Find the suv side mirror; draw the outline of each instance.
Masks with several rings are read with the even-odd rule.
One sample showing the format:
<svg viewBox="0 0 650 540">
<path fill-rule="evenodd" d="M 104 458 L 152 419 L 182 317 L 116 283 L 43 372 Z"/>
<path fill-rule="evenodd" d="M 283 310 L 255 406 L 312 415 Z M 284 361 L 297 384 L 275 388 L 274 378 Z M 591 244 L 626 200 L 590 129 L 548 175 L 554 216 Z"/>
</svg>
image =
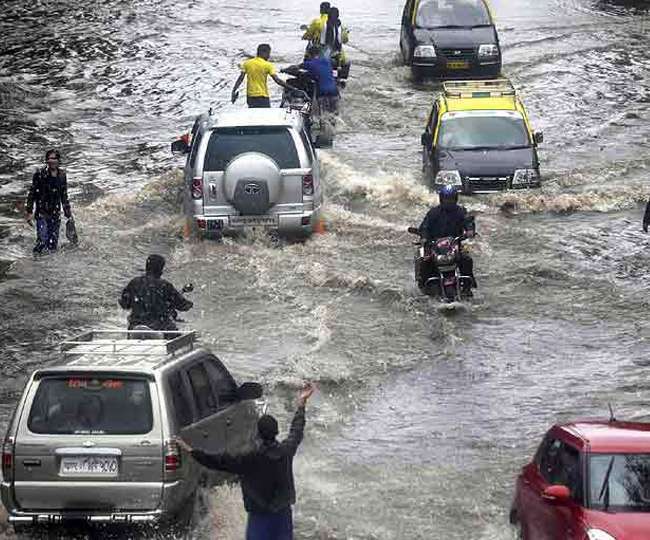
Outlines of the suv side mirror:
<svg viewBox="0 0 650 540">
<path fill-rule="evenodd" d="M 249 400 L 261 398 L 263 394 L 263 389 L 261 385 L 257 383 L 251 382 L 245 382 L 238 388 L 237 393 L 239 400 Z"/>
<path fill-rule="evenodd" d="M 568 487 L 563 485 L 551 485 L 544 489 L 542 496 L 543 499 L 553 504 L 563 504 L 567 502 L 571 499 L 571 495 L 570 491 Z"/>
<path fill-rule="evenodd" d="M 424 132 L 421 136 L 421 142 L 422 146 L 428 147 L 431 146 L 432 142 L 432 137 L 428 132 Z"/>
<path fill-rule="evenodd" d="M 190 147 L 186 141 L 181 139 L 174 141 L 171 145 L 171 150 L 172 154 L 186 154 L 190 152 Z"/>
<path fill-rule="evenodd" d="M 533 135 L 534 142 L 537 144 L 543 143 L 544 139 L 543 132 L 539 131 L 535 131 Z"/>
</svg>

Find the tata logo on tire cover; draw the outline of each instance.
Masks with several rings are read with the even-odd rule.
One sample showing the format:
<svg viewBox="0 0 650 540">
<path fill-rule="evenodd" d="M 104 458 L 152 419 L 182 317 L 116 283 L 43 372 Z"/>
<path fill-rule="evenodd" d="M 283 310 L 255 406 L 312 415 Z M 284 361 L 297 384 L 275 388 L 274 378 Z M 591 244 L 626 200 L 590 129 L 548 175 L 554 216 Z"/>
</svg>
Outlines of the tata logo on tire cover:
<svg viewBox="0 0 650 540">
<path fill-rule="evenodd" d="M 252 196 L 257 195 L 261 192 L 261 188 L 258 184 L 254 183 L 249 183 L 244 186 L 244 192 L 247 194 Z"/>
</svg>

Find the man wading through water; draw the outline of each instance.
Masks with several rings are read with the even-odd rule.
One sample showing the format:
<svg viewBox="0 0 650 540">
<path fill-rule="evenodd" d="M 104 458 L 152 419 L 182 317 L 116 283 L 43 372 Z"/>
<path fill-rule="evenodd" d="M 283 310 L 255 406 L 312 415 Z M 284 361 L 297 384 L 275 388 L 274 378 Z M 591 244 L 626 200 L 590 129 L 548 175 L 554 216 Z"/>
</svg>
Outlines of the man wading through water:
<svg viewBox="0 0 650 540">
<path fill-rule="evenodd" d="M 31 223 L 32 218 L 36 217 L 36 228 L 37 238 L 33 250 L 35 254 L 56 251 L 58 245 L 60 226 L 60 214 L 61 206 L 70 225 L 74 224 L 67 189 L 67 179 L 65 171 L 59 168 L 60 162 L 60 154 L 58 150 L 52 149 L 46 152 L 45 159 L 47 165 L 34 173 L 25 205 L 25 219 Z"/>
<path fill-rule="evenodd" d="M 307 384 L 298 396 L 298 407 L 293 418 L 288 437 L 279 443 L 276 439 L 279 427 L 276 419 L 269 415 L 262 416 L 258 422 L 259 444 L 254 450 L 246 454 L 235 456 L 224 454 L 210 454 L 194 449 L 182 439 L 177 439 L 179 446 L 191 454 L 193 458 L 205 467 L 237 474 L 240 478 L 244 505 L 248 515 L 246 540 L 293 540 L 293 524 L 291 507 L 295 502 L 295 492 L 292 463 L 298 447 L 302 440 L 305 422 L 305 406 L 315 389 L 312 384 Z"/>
</svg>

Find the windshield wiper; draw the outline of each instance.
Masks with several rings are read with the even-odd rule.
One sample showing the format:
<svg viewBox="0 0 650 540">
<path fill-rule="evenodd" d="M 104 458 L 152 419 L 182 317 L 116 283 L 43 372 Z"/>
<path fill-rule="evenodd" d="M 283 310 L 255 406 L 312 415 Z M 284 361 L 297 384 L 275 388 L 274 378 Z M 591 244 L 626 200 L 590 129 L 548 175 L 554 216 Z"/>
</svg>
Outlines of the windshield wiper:
<svg viewBox="0 0 650 540">
<path fill-rule="evenodd" d="M 598 500 L 602 500 L 604 496 L 605 497 L 603 502 L 604 506 L 604 510 L 607 511 L 609 506 L 610 500 L 609 478 L 611 473 L 616 456 L 612 456 L 609 463 L 599 495 Z"/>
</svg>

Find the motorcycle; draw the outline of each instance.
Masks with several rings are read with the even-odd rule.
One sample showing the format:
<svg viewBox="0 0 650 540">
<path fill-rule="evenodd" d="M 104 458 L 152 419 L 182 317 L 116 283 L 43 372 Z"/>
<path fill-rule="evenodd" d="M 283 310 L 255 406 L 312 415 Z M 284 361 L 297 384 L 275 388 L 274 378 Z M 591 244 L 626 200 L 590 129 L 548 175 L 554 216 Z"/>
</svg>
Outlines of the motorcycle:
<svg viewBox="0 0 650 540">
<path fill-rule="evenodd" d="M 308 132 L 315 147 L 320 148 L 328 148 L 332 146 L 335 132 L 336 115 L 338 114 L 338 106 L 339 96 L 319 96 L 317 81 L 313 80 L 307 71 L 296 66 L 280 70 L 293 78 L 287 80 L 288 87 L 284 88 L 280 106 L 299 111 L 303 115 Z M 337 80 L 338 89 L 345 87 L 345 82 Z"/>
<path fill-rule="evenodd" d="M 134 327 L 128 331 L 128 339 L 149 340 L 149 339 L 160 340 L 170 340 L 181 335 L 178 330 L 167 329 L 161 330 L 154 329 L 149 326 L 142 324 Z M 178 311 L 172 308 L 168 312 L 170 319 L 176 323 L 185 323 L 188 322 L 180 318 L 179 319 Z M 181 292 L 185 294 L 193 292 L 194 288 L 193 284 L 189 283 L 182 287 Z"/>
<path fill-rule="evenodd" d="M 444 302 L 459 302 L 472 296 L 471 289 L 473 281 L 471 276 L 462 275 L 459 266 L 461 253 L 460 248 L 460 242 L 465 237 L 443 237 L 431 242 L 422 239 L 418 228 L 409 227 L 407 232 L 420 236 L 420 240 L 414 243 L 418 248 L 414 260 L 415 278 L 421 291 L 427 295 L 437 297 Z M 437 275 L 423 276 L 423 266 L 434 264 L 437 271 Z"/>
</svg>

